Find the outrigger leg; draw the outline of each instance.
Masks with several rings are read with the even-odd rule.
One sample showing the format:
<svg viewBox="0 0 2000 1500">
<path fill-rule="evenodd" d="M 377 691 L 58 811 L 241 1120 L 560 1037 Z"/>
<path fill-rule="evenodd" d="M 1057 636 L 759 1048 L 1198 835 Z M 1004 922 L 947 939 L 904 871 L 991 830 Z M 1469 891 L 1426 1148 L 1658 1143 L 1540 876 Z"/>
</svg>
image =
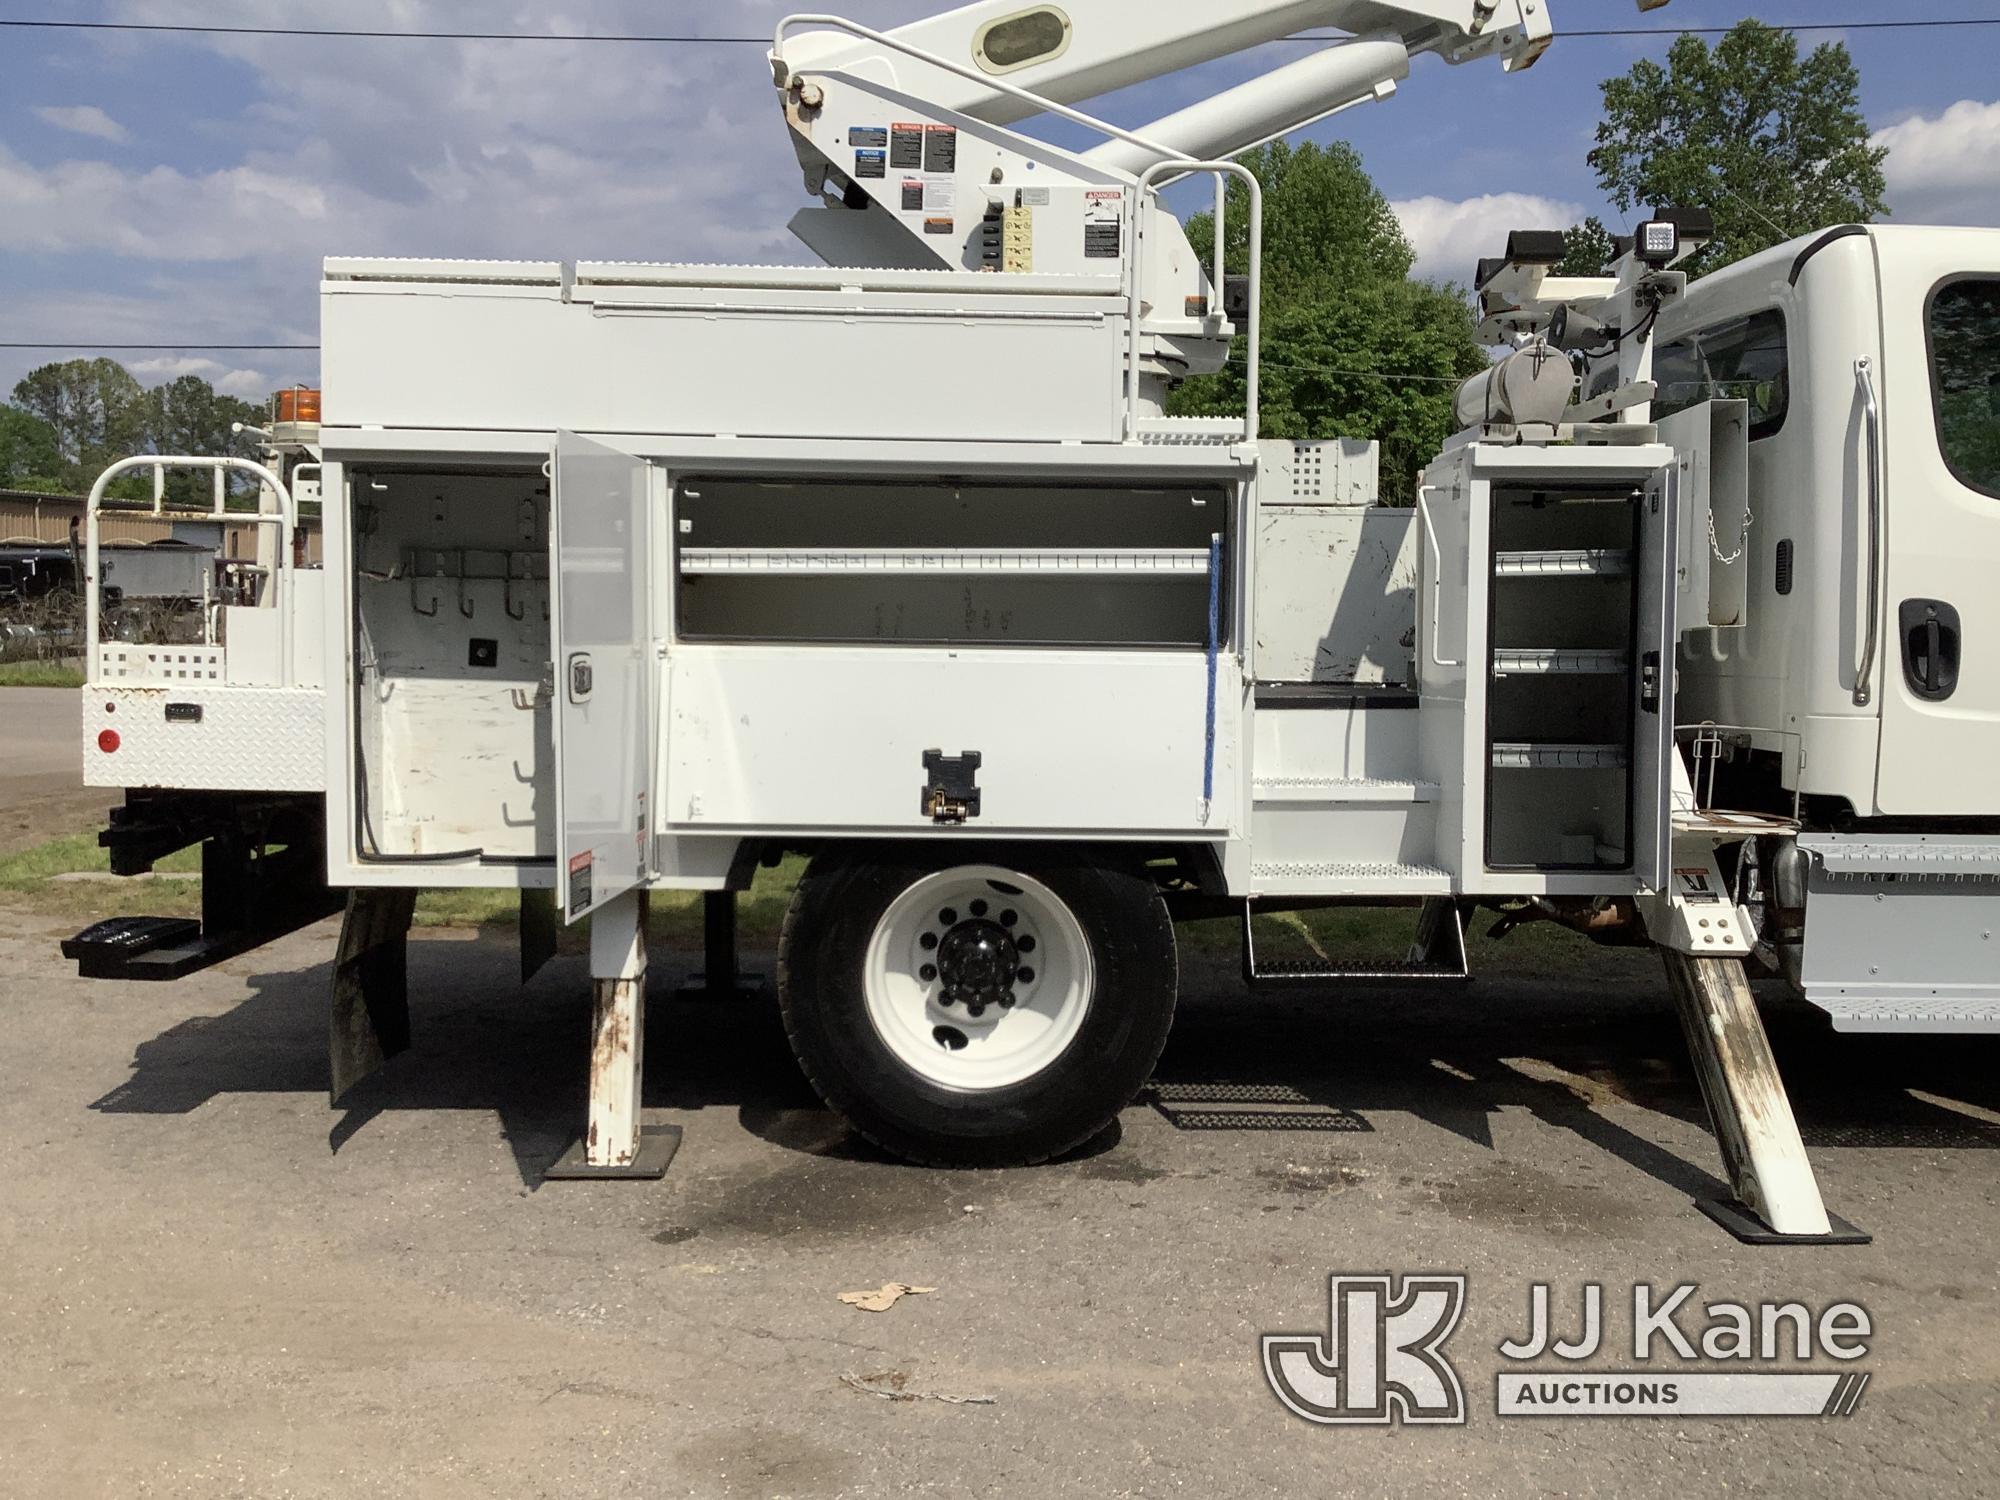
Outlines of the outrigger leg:
<svg viewBox="0 0 2000 1500">
<path fill-rule="evenodd" d="M 1677 836 L 1673 892 L 1642 900 L 1650 932 L 1659 946 L 1734 1200 L 1696 1199 L 1696 1206 L 1743 1242 L 1755 1244 L 1860 1244 L 1871 1237 L 1827 1213 L 1742 962 L 1751 929 L 1749 914 L 1727 898 L 1710 844 Z"/>
<path fill-rule="evenodd" d="M 588 1111 L 586 1132 L 545 1175 L 549 1179 L 622 1178 L 655 1179 L 663 1176 L 682 1139 L 679 1126 L 641 1126 L 647 952 L 645 894 L 629 891 L 593 911 L 591 918 L 591 966 L 593 993 Z"/>
</svg>

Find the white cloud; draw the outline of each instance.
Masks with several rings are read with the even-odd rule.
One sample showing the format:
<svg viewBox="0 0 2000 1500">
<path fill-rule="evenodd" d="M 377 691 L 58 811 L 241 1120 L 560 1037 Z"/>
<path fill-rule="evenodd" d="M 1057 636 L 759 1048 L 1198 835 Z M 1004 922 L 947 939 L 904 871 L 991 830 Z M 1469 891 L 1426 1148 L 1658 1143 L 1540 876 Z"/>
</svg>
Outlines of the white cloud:
<svg viewBox="0 0 2000 1500">
<path fill-rule="evenodd" d="M 1391 203 L 1416 253 L 1415 275 L 1470 286 L 1478 258 L 1502 254 L 1508 233 L 1516 229 L 1566 229 L 1582 220 L 1589 211 L 1580 205 L 1535 194 L 1506 192 L 1455 200 L 1430 195 Z"/>
<path fill-rule="evenodd" d="M 191 374 L 204 379 L 219 392 L 248 400 L 260 400 L 269 395 L 275 384 L 271 377 L 256 369 L 233 367 L 211 358 L 186 355 L 167 355 L 121 361 L 131 374 L 147 385 L 157 385 Z"/>
<path fill-rule="evenodd" d="M 1876 132 L 1871 142 L 1890 151 L 1884 164 L 1889 205 L 1896 219 L 1919 223 L 2000 224 L 2000 102 L 1960 100 L 1933 117 L 1916 116 Z"/>
<path fill-rule="evenodd" d="M 122 145 L 130 139 L 128 130 L 98 107 L 93 105 L 37 107 L 33 112 L 46 123 L 65 131 Z"/>
</svg>

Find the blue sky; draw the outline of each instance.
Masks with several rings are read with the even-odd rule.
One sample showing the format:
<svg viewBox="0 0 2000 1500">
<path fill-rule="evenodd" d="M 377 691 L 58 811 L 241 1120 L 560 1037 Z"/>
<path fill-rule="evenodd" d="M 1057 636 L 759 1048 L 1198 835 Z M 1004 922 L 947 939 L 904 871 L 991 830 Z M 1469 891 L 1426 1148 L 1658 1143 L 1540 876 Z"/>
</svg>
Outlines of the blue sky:
<svg viewBox="0 0 2000 1500">
<path fill-rule="evenodd" d="M 783 227 L 803 197 L 759 48 L 201 38 L 0 30 L 0 340 L 100 338 L 130 341 L 309 342 L 315 337 L 317 261 L 329 254 L 790 261 L 804 258 Z M 1565 224 L 1582 212 L 1606 213 L 1585 158 L 1598 117 L 1598 82 L 1665 48 L 1663 41 L 1560 38 L 1564 27 L 1728 24 L 1750 14 L 1773 22 L 2000 15 L 2000 1 L 1918 0 L 1891 8 L 1845 0 L 1679 0 L 1642 17 L 1630 0 L 1549 0 L 1560 39 L 1532 71 L 1508 77 L 1490 62 L 1454 69 L 1425 56 L 1393 99 L 1347 112 L 1309 135 L 1350 139 L 1402 216 L 1426 274 L 1461 279 L 1510 227 Z M 1851 33 L 1868 121 L 1890 145 L 1891 209 L 1900 220 L 2000 223 L 2000 29 Z M 0 15 L 155 21 L 566 32 L 679 30 L 709 35 L 762 34 L 789 5 L 758 0 L 355 0 L 310 7 L 297 0 L 0 0 Z M 191 369 L 246 397 L 316 373 L 316 356 L 190 351 L 119 357 L 149 381 Z M 1298 51 L 1292 46 L 1251 54 L 1099 101 L 1106 116 L 1135 125 Z M 937 8 L 920 0 L 850 0 L 846 14 L 885 27 Z M 52 356 L 0 349 L 0 392 L 34 364 Z"/>
</svg>

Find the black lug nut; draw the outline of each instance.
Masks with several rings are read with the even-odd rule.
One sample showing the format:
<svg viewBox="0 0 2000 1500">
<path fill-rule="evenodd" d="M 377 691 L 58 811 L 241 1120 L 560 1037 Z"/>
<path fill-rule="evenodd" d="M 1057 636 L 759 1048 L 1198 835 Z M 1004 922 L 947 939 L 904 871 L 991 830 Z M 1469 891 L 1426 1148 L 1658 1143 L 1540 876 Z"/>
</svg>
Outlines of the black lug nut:
<svg viewBox="0 0 2000 1500">
<path fill-rule="evenodd" d="M 1010 1009 L 1016 1004 L 1016 995 L 1010 990 L 1002 993 L 997 1001 L 1003 1010 Z"/>
<path fill-rule="evenodd" d="M 936 966 L 928 963 L 921 966 L 919 970 L 919 977 L 927 983 L 936 979 L 938 972 Z"/>
<path fill-rule="evenodd" d="M 986 1008 L 984 1002 L 972 1001 L 967 1006 L 969 1016 L 975 1019 L 982 1017 Z"/>
<path fill-rule="evenodd" d="M 957 914 L 953 908 L 944 908 L 939 915 L 939 922 L 948 928 L 957 922 Z"/>
<path fill-rule="evenodd" d="M 921 934 L 919 941 L 922 948 L 928 951 L 936 948 L 938 944 L 938 938 L 936 934 L 927 931 Z"/>
<path fill-rule="evenodd" d="M 1037 943 L 1032 936 L 1024 934 L 1016 940 L 1016 946 L 1019 952 L 1026 953 L 1033 952 Z"/>
<path fill-rule="evenodd" d="M 970 914 L 975 917 L 983 916 L 987 910 L 987 903 L 980 899 L 975 899 L 969 903 Z"/>
<path fill-rule="evenodd" d="M 1002 911 L 999 919 L 1002 926 L 1010 928 L 1017 924 L 1018 914 L 1011 908 Z"/>
<path fill-rule="evenodd" d="M 1032 982 L 1035 976 L 1035 972 L 1031 967 L 1021 966 L 1016 970 L 1015 980 L 1020 983 L 1027 983 Z"/>
</svg>

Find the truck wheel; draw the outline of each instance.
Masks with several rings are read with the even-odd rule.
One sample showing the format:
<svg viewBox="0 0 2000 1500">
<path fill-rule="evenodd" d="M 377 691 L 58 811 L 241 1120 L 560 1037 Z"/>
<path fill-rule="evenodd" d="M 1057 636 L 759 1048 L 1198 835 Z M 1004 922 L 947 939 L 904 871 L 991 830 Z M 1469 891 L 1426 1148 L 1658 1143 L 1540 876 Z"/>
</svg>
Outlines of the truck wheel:
<svg viewBox="0 0 2000 1500">
<path fill-rule="evenodd" d="M 1060 849 L 886 846 L 817 858 L 801 880 L 784 921 L 779 958 L 780 1004 L 793 1049 L 818 1094 L 859 1132 L 896 1156 L 932 1166 L 989 1167 L 1037 1163 L 1082 1143 L 1108 1124 L 1148 1078 L 1167 1037 L 1178 985 L 1174 929 L 1156 887 L 1141 867 L 1112 864 Z"/>
</svg>

